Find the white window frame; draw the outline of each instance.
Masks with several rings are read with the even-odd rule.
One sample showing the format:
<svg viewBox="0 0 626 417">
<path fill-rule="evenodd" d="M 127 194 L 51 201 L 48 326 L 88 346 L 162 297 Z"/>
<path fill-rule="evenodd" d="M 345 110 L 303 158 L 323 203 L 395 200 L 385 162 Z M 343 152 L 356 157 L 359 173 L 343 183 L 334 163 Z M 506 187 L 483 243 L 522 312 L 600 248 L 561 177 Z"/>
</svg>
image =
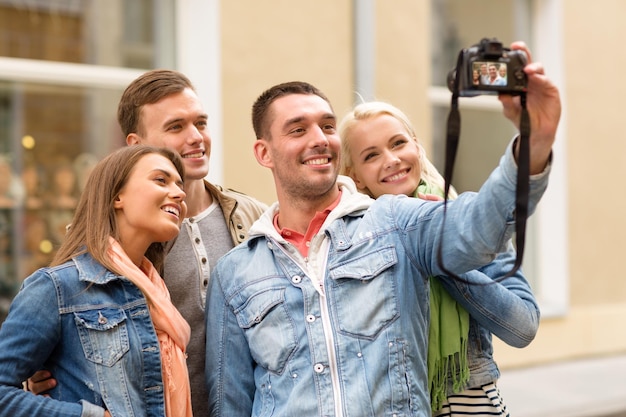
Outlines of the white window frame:
<svg viewBox="0 0 626 417">
<path fill-rule="evenodd" d="M 220 0 L 178 0 L 176 4 L 176 54 L 177 68 L 190 78 L 209 116 L 208 122 L 211 135 L 211 165 L 208 178 L 211 182 L 222 184 L 224 172 L 224 160 L 222 112 L 221 41 L 221 29 Z"/>
<path fill-rule="evenodd" d="M 3 80 L 19 82 L 26 82 L 84 87 L 123 89 L 135 78 L 145 71 L 142 70 L 82 64 L 4 57 L 0 57 L 0 72 Z"/>
<path fill-rule="evenodd" d="M 563 8 L 562 0 L 534 0 L 532 9 L 533 27 L 533 58 L 544 64 L 547 74 L 560 90 L 563 108 L 556 140 L 553 150 L 554 157 L 550 179 L 550 184 L 535 216 L 538 234 L 538 248 L 537 269 L 540 281 L 539 293 L 543 317 L 566 314 L 569 306 L 569 272 L 568 201 L 566 128 L 567 120 L 564 71 Z"/>
</svg>

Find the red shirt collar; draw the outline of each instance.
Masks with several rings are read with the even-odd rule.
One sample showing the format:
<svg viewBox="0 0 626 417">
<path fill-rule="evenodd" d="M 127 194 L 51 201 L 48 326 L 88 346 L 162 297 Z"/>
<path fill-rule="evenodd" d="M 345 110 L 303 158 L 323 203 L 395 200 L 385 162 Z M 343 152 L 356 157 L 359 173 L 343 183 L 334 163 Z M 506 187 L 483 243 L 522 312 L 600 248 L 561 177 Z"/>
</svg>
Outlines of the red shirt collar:
<svg viewBox="0 0 626 417">
<path fill-rule="evenodd" d="M 310 222 L 304 235 L 294 230 L 285 227 L 281 229 L 278 224 L 278 212 L 274 215 L 273 224 L 276 229 L 284 239 L 294 245 L 304 257 L 308 256 L 308 252 L 311 239 L 318 233 L 327 217 L 333 209 L 337 207 L 341 199 L 342 191 L 340 190 L 337 199 L 321 212 L 317 212 Z"/>
</svg>

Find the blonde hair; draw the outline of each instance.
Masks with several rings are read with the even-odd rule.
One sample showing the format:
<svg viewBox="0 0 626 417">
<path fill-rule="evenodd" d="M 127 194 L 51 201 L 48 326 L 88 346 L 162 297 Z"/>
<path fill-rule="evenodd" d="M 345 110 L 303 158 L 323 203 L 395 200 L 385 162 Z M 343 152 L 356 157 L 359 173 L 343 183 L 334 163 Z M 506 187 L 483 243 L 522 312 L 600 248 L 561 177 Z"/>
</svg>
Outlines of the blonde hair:
<svg viewBox="0 0 626 417">
<path fill-rule="evenodd" d="M 353 177 L 353 162 L 350 155 L 351 143 L 358 138 L 353 137 L 351 133 L 359 121 L 377 117 L 384 115 L 388 115 L 398 120 L 404 127 L 409 135 L 415 142 L 418 148 L 420 166 L 421 166 L 420 178 L 429 185 L 438 187 L 444 189 L 445 181 L 437 169 L 427 157 L 425 150 L 418 140 L 412 124 L 406 115 L 398 108 L 388 103 L 380 101 L 370 101 L 356 105 L 349 113 L 345 115 L 338 126 L 338 130 L 341 140 L 341 155 L 340 174 Z M 450 191 L 450 198 L 456 198 L 456 193 L 451 186 Z"/>
</svg>

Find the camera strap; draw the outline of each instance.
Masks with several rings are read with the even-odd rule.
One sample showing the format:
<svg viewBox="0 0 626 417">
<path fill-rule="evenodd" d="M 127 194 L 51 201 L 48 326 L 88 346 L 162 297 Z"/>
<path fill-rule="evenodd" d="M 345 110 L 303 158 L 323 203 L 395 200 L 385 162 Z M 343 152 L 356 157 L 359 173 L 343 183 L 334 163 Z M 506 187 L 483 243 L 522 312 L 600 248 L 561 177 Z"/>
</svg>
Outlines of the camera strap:
<svg viewBox="0 0 626 417">
<path fill-rule="evenodd" d="M 530 145 L 529 138 L 531 129 L 529 116 L 526 104 L 526 92 L 522 92 L 520 96 L 521 106 L 520 135 L 517 141 L 519 146 L 517 159 L 518 169 L 516 189 L 515 219 L 516 259 L 512 270 L 505 275 L 496 279 L 498 281 L 514 275 L 521 266 L 524 252 L 526 223 L 528 216 L 528 203 L 530 176 Z M 452 91 L 451 106 L 447 122 L 446 144 L 444 178 L 445 183 L 444 190 L 444 216 L 440 242 L 437 255 L 440 268 L 448 275 L 465 282 L 466 280 L 449 271 L 444 267 L 442 249 L 448 198 L 458 146 L 460 136 L 461 120 L 458 105 L 459 92 L 458 77 L 456 77 Z M 462 52 L 457 60 L 457 72 L 460 67 L 462 59 Z"/>
</svg>

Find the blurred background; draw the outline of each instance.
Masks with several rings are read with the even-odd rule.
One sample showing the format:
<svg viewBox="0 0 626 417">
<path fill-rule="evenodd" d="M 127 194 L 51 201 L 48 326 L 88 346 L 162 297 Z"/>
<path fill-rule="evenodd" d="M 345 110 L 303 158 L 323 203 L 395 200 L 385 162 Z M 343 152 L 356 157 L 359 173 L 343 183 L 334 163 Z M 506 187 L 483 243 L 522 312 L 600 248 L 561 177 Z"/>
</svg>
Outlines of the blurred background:
<svg viewBox="0 0 626 417">
<path fill-rule="evenodd" d="M 331 0 L 0 0 L 0 323 L 23 278 L 48 262 L 60 241 L 90 167 L 105 154 L 125 143 L 116 121 L 117 102 L 125 86 L 143 71 L 154 68 L 179 69 L 190 77 L 208 111 L 213 146 L 209 179 L 271 203 L 275 198 L 270 172 L 258 166 L 252 154 L 251 104 L 262 91 L 277 83 L 293 80 L 309 81 L 328 95 L 339 118 L 359 99 L 388 100 L 410 116 L 424 145 L 439 169 L 443 170 L 445 124 L 451 96 L 444 83 L 460 49 L 475 44 L 485 37 L 496 37 L 507 46 L 514 40 L 524 40 L 561 90 L 564 109 L 554 153 L 554 164 L 549 189 L 528 227 L 524 269 L 542 306 L 542 321 L 537 339 L 526 349 L 514 349 L 496 341 L 496 358 L 504 371 L 558 363 L 573 360 L 626 355 L 626 280 L 623 276 L 621 234 L 626 230 L 625 197 L 615 191 L 612 183 L 626 174 L 626 141 L 619 139 L 625 86 L 622 68 L 626 65 L 621 39 L 626 38 L 626 2 L 615 0 Z M 477 190 L 494 167 L 515 132 L 494 96 L 461 99 L 461 141 L 453 183 L 458 190 Z"/>
</svg>

